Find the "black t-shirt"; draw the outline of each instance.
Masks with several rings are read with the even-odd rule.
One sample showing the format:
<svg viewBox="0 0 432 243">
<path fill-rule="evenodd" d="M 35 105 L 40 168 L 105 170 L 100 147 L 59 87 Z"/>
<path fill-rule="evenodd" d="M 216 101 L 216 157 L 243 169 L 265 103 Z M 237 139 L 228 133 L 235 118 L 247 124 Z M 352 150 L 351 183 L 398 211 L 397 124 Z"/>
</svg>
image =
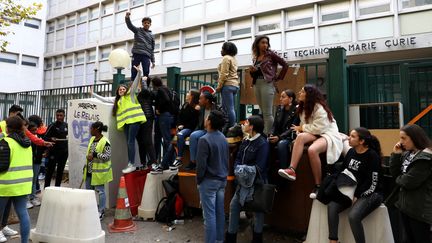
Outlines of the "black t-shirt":
<svg viewBox="0 0 432 243">
<path fill-rule="evenodd" d="M 380 157 L 374 150 L 370 149 L 363 153 L 359 154 L 354 150 L 356 149 L 351 148 L 345 157 L 343 165 L 342 170 L 346 168 L 353 174 L 357 181 L 357 187 L 355 193 L 356 198 L 368 196 L 375 192 L 380 192 L 381 161 Z"/>
</svg>

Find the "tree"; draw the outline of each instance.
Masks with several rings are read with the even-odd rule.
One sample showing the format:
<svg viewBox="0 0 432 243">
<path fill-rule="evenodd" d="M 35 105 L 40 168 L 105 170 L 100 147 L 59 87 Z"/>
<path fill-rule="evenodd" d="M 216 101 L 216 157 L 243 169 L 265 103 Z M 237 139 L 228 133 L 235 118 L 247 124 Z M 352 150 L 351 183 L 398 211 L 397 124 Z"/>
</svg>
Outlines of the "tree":
<svg viewBox="0 0 432 243">
<path fill-rule="evenodd" d="M 33 3 L 27 6 L 20 3 L 20 1 L 12 0 L 0 0 L 0 51 L 5 51 L 7 46 L 10 43 L 2 38 L 15 32 L 8 30 L 8 27 L 12 24 L 17 24 L 24 20 L 28 19 L 35 15 L 42 7 L 42 3 Z"/>
</svg>

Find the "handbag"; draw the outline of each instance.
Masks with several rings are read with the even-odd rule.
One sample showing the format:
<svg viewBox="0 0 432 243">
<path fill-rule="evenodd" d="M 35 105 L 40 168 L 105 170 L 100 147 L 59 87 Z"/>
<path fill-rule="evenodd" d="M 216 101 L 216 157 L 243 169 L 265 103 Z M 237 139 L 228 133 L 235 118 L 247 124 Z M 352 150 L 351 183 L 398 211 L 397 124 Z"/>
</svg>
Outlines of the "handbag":
<svg viewBox="0 0 432 243">
<path fill-rule="evenodd" d="M 250 212 L 254 212 L 269 213 L 272 211 L 273 204 L 276 191 L 276 186 L 272 184 L 267 184 L 263 183 L 263 181 L 259 168 L 257 167 L 258 174 L 260 178 L 260 183 L 256 183 L 254 186 L 253 200 L 245 202 L 244 207 L 243 205 L 243 210 Z"/>
</svg>

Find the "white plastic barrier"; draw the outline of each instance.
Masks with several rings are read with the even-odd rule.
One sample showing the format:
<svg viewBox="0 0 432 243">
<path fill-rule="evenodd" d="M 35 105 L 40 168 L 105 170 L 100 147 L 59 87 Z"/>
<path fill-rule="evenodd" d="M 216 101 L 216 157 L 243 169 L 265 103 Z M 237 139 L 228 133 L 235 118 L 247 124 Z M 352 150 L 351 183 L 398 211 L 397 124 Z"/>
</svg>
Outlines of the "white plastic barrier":
<svg viewBox="0 0 432 243">
<path fill-rule="evenodd" d="M 178 173 L 177 169 L 174 171 L 166 170 L 161 174 L 153 174 L 149 173 L 147 176 L 142 197 L 141 204 L 138 208 L 138 215 L 145 219 L 154 219 L 157 207 L 159 202 L 162 198 L 166 196 L 162 183 L 162 181 L 168 179 L 170 176 Z"/>
<path fill-rule="evenodd" d="M 372 243 L 393 243 L 394 241 L 391 227 L 388 212 L 386 206 L 383 204 L 375 210 L 362 221 L 365 235 L 365 241 Z M 316 200 L 314 200 L 312 208 L 306 240 L 307 243 L 328 243 L 329 241 L 327 206 Z M 347 243 L 355 243 L 348 219 L 348 215 L 349 209 L 339 214 L 339 220 L 338 237 L 340 242 Z"/>
<path fill-rule="evenodd" d="M 117 130 L 115 117 L 112 116 L 112 110 L 113 104 L 108 103 L 104 103 L 96 99 L 82 99 L 78 100 L 69 100 L 67 119 L 69 132 L 68 138 L 69 154 L 69 171 L 70 187 L 78 189 L 82 181 L 83 171 L 83 167 L 86 161 L 86 153 L 88 144 L 91 137 L 90 132 L 90 128 L 91 124 L 97 121 L 101 121 L 108 126 L 108 132 L 103 134 L 110 140 L 111 146 L 111 156 L 113 176 L 113 181 L 106 185 L 105 189 L 107 197 L 107 203 L 106 207 L 110 208 L 114 207 L 116 203 L 120 177 L 123 175 L 121 170 L 127 166 L 127 148 L 124 133 Z M 137 151 L 135 161 L 139 163 L 139 154 Z M 86 188 L 83 182 L 82 188 Z"/>
<path fill-rule="evenodd" d="M 43 198 L 36 226 L 36 228 L 31 230 L 30 239 L 35 243 L 43 242 L 56 243 L 105 243 L 105 233 L 101 228 L 95 194 L 93 190 L 85 190 L 57 187 L 50 187 L 45 189 Z"/>
</svg>

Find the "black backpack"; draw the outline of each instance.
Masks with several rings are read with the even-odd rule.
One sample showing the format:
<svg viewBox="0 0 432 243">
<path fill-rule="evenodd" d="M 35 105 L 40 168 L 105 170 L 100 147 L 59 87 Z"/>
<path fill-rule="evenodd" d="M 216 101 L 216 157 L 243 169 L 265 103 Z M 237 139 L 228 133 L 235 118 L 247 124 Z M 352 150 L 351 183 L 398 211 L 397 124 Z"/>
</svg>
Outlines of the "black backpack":
<svg viewBox="0 0 432 243">
<path fill-rule="evenodd" d="M 177 194 L 176 192 L 171 192 L 173 193 L 168 194 L 168 196 L 163 198 L 159 201 L 155 215 L 155 220 L 162 223 L 171 224 L 172 221 L 176 219 L 176 211 L 175 207 Z"/>
</svg>

